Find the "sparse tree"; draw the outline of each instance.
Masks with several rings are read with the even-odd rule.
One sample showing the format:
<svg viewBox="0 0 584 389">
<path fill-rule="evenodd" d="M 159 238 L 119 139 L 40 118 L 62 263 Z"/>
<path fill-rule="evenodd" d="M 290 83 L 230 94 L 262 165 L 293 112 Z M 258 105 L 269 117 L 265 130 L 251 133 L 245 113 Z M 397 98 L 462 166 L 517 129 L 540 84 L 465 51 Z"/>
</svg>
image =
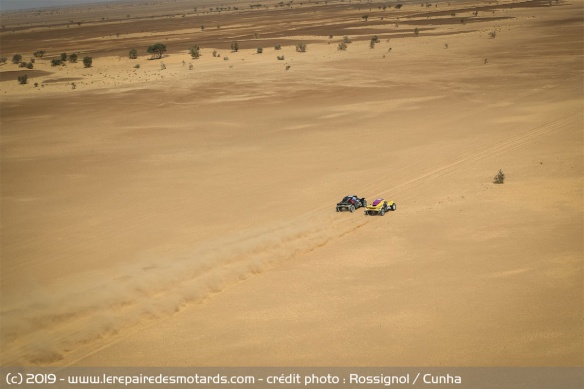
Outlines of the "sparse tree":
<svg viewBox="0 0 584 389">
<path fill-rule="evenodd" d="M 166 45 L 161 43 L 157 43 L 153 45 L 152 45 L 147 48 L 147 52 L 150 54 L 154 57 L 158 59 L 162 58 L 163 54 L 167 51 Z"/>
<path fill-rule="evenodd" d="M 263 49 L 262 47 L 258 47 L 257 50 L 257 54 L 261 54 L 263 53 Z"/>
<path fill-rule="evenodd" d="M 17 79 L 19 84 L 23 85 L 28 83 L 28 75 L 25 74 L 25 75 L 18 76 Z"/>
<path fill-rule="evenodd" d="M 299 43 L 295 45 L 296 47 L 296 51 L 299 52 L 306 52 L 307 48 L 307 45 L 304 43 Z"/>
<path fill-rule="evenodd" d="M 60 56 L 60 58 L 62 62 L 66 62 L 68 58 L 68 54 L 66 53 L 61 53 Z"/>
<path fill-rule="evenodd" d="M 72 63 L 76 63 L 78 59 L 78 54 L 74 53 L 72 53 L 69 57 L 69 62 Z"/>
<path fill-rule="evenodd" d="M 232 52 L 237 52 L 239 50 L 239 46 L 238 42 L 235 42 L 235 41 L 231 43 L 231 48 Z"/>
<path fill-rule="evenodd" d="M 39 50 L 37 51 L 33 54 L 35 58 L 42 58 L 44 56 L 45 52 L 44 50 Z"/>
<path fill-rule="evenodd" d="M 19 64 L 22 60 L 22 55 L 18 54 L 14 54 L 12 58 L 12 62 L 15 64 Z"/>
<path fill-rule="evenodd" d="M 352 43 L 352 41 L 348 36 L 344 36 L 343 39 L 343 41 L 342 42 L 346 44 L 348 44 Z"/>
<path fill-rule="evenodd" d="M 5 57 L 0 57 L 0 64 L 5 64 L 7 62 L 7 58 Z"/>
<path fill-rule="evenodd" d="M 137 49 L 135 48 L 131 48 L 133 49 L 130 49 L 128 55 L 130 60 L 131 59 L 137 59 L 138 53 Z"/>
<path fill-rule="evenodd" d="M 63 65 L 63 61 L 60 59 L 52 59 L 51 62 L 51 66 L 54 67 Z"/>
<path fill-rule="evenodd" d="M 494 176 L 493 183 L 496 184 L 503 184 L 505 179 L 505 175 L 502 170 L 501 168 L 495 177 Z"/>
<path fill-rule="evenodd" d="M 85 58 L 84 56 L 83 63 L 85 68 L 89 68 L 92 67 L 92 63 L 93 61 L 92 57 L 86 56 Z"/>
<path fill-rule="evenodd" d="M 194 59 L 198 59 L 200 56 L 200 47 L 197 45 L 196 45 L 189 48 L 189 52 L 192 58 Z"/>
</svg>

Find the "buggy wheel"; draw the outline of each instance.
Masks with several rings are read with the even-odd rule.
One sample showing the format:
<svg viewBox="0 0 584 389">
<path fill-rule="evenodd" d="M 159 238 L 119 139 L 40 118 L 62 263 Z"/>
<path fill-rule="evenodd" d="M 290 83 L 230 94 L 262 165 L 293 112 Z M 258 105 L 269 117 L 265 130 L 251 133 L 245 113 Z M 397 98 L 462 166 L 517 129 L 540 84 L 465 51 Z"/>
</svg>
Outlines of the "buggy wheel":
<svg viewBox="0 0 584 389">
<path fill-rule="evenodd" d="M 340 211 L 339 207 L 336 207 L 336 212 L 340 212 Z"/>
<path fill-rule="evenodd" d="M 394 211 L 396 210 L 396 205 L 394 202 L 391 207 L 391 210 Z"/>
<path fill-rule="evenodd" d="M 352 214 L 355 210 L 355 206 L 353 205 L 351 205 L 349 211 L 350 209 L 350 211 Z"/>
<path fill-rule="evenodd" d="M 380 215 L 383 216 L 384 216 L 385 212 L 385 209 L 382 208 L 380 212 Z"/>
<path fill-rule="evenodd" d="M 367 207 L 367 201 L 364 199 L 363 198 L 362 205 L 363 207 Z"/>
</svg>

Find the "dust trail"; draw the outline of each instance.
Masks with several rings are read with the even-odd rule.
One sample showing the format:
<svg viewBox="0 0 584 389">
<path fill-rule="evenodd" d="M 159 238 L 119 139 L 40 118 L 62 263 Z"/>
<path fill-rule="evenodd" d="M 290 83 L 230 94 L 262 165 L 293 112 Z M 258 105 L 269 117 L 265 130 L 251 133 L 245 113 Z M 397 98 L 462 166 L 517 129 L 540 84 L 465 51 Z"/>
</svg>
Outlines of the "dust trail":
<svg viewBox="0 0 584 389">
<path fill-rule="evenodd" d="M 261 272 L 276 263 L 316 249 L 331 240 L 358 228 L 365 223 L 364 219 L 321 217 L 302 222 L 298 221 L 223 238 L 172 258 L 152 258 L 118 269 L 112 277 L 112 272 L 95 273 L 81 280 L 66 280 L 65 286 L 48 290 L 40 288 L 27 297 L 9 296 L 4 301 L 11 301 L 11 306 L 3 306 L 0 313 L 2 354 L 1 365 L 51 364 L 63 358 L 65 354 L 98 339 L 114 336 L 121 330 L 133 327 L 144 321 L 162 319 L 221 290 L 227 286 Z"/>
</svg>

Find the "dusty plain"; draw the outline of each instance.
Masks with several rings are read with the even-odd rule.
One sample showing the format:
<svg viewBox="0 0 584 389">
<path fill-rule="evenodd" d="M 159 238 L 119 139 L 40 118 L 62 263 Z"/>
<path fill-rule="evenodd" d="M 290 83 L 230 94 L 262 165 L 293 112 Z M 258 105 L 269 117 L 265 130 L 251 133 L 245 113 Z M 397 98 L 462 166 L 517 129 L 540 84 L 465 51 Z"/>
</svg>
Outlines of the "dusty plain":
<svg viewBox="0 0 584 389">
<path fill-rule="evenodd" d="M 312 1 L 287 3 L 230 1 L 212 2 L 179 0 L 117 3 L 2 14 L 0 56 L 9 60 L 0 66 L 1 146 L 1 365 L 164 366 L 583 366 L 583 192 L 583 19 L 584 1 L 441 1 L 436 3 L 398 2 Z M 398 209 L 381 217 L 335 212 L 335 204 L 346 194 L 395 200 Z M 47 51 L 28 71 L 10 61 L 19 52 L 27 62 L 36 50 Z M 63 53 L 79 52 L 78 62 L 52 68 L 50 61 Z M 168 46 L 163 58 L 152 60 L 145 49 L 158 41 Z M 501 186 L 491 182 L 500 168 L 507 177 Z M 199 44 L 202 56 L 193 60 L 187 49 Z M 344 36 L 351 38 L 346 50 L 337 49 Z M 20 86 L 16 77 L 27 73 L 29 83 Z M 84 56 L 93 57 L 92 68 L 83 68 Z M 128 51 L 135 46 L 139 58 L 128 59 Z M 306 52 L 295 51 L 298 43 L 306 43 Z M 241 46 L 237 53 L 229 49 L 235 40 Z M 369 47 L 374 34 L 380 41 Z"/>
</svg>

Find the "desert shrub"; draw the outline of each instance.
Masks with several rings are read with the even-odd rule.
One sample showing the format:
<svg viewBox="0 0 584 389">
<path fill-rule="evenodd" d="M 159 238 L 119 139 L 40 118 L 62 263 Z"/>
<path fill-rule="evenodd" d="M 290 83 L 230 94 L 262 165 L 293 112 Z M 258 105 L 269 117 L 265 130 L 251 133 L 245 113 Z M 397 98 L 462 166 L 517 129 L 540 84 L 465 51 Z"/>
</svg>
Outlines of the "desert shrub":
<svg viewBox="0 0 584 389">
<path fill-rule="evenodd" d="M 263 48 L 262 47 L 258 47 L 257 49 L 257 53 L 260 54 L 264 53 L 263 52 Z"/>
<path fill-rule="evenodd" d="M 286 69 L 286 71 L 290 69 L 292 67 L 290 65 L 286 65 L 285 71 Z"/>
<path fill-rule="evenodd" d="M 228 61 L 229 59 L 230 58 L 226 56 L 224 57 L 223 58 L 224 61 Z"/>
<path fill-rule="evenodd" d="M 306 52 L 307 48 L 307 45 L 304 43 L 300 43 L 296 44 L 296 51 L 299 52 Z"/>
<path fill-rule="evenodd" d="M 130 49 L 128 55 L 130 60 L 131 59 L 137 59 L 138 53 L 137 49 L 135 48 L 131 48 L 133 49 Z"/>
<path fill-rule="evenodd" d="M 26 68 L 28 69 L 32 69 L 34 68 L 34 64 L 32 62 L 28 62 L 27 64 L 26 62 Z"/>
<path fill-rule="evenodd" d="M 44 56 L 45 52 L 44 50 L 39 50 L 37 51 L 33 54 L 35 58 L 42 58 Z"/>
<path fill-rule="evenodd" d="M 280 60 L 284 60 L 285 58 L 285 56 L 283 55 L 279 56 L 277 56 L 277 59 Z"/>
<path fill-rule="evenodd" d="M 215 50 L 213 50 L 212 55 L 214 57 L 220 57 L 219 53 Z"/>
<path fill-rule="evenodd" d="M 60 59 L 52 59 L 51 62 L 51 66 L 55 67 L 57 66 L 61 66 L 63 63 L 64 62 Z"/>
<path fill-rule="evenodd" d="M 166 45 L 165 45 L 161 43 L 157 43 L 153 45 L 152 45 L 147 48 L 147 52 L 152 55 L 153 59 L 154 57 L 160 59 L 167 50 Z"/>
<path fill-rule="evenodd" d="M 60 58 L 62 62 L 66 62 L 68 58 L 68 54 L 66 53 L 61 53 L 60 56 Z"/>
<path fill-rule="evenodd" d="M 14 54 L 12 58 L 12 62 L 15 64 L 19 64 L 22 60 L 22 55 L 18 54 Z"/>
<path fill-rule="evenodd" d="M 92 57 L 87 57 L 89 56 L 85 57 L 84 56 L 83 63 L 85 68 L 89 68 L 92 67 L 92 63 L 93 61 Z"/>
<path fill-rule="evenodd" d="M 444 44 L 445 49 L 448 49 L 449 48 L 449 44 L 447 43 Z"/>
<path fill-rule="evenodd" d="M 369 17 L 369 15 L 364 15 L 363 17 L 362 15 L 362 20 L 363 18 L 366 23 Z"/>
<path fill-rule="evenodd" d="M 343 39 L 343 41 L 342 42 L 346 44 L 348 44 L 352 43 L 352 41 L 348 36 L 344 36 Z"/>
<path fill-rule="evenodd" d="M 38 87 L 39 86 L 38 82 L 35 82 L 34 85 L 34 87 Z"/>
<path fill-rule="evenodd" d="M 166 64 L 165 66 L 164 62 L 161 62 L 160 66 L 161 70 L 165 70 L 166 68 Z"/>
<path fill-rule="evenodd" d="M 341 42 L 340 44 L 339 42 L 337 49 L 341 51 L 345 51 L 347 48 L 348 47 L 346 43 L 345 42 Z"/>
<path fill-rule="evenodd" d="M 501 168 L 499 171 L 495 176 L 493 180 L 493 183 L 496 184 L 503 184 L 505 179 L 505 175 L 502 170 Z"/>
<path fill-rule="evenodd" d="M 191 62 L 189 65 L 189 70 L 193 70 L 194 68 L 193 64 Z"/>
<path fill-rule="evenodd" d="M 36 59 L 34 58 L 30 58 L 30 62 L 34 64 L 36 61 Z"/>
<path fill-rule="evenodd" d="M 404 4 L 398 4 L 393 8 L 400 9 L 401 9 L 403 5 Z"/>
<path fill-rule="evenodd" d="M 0 64 L 5 64 L 7 62 L 7 58 L 5 57 L 0 57 Z"/>
<path fill-rule="evenodd" d="M 235 42 L 235 41 L 231 43 L 231 48 L 232 52 L 237 52 L 239 50 L 239 46 L 238 42 Z"/>
<path fill-rule="evenodd" d="M 138 64 L 134 65 L 134 67 L 135 69 L 139 69 L 141 65 L 139 64 Z"/>
<path fill-rule="evenodd" d="M 198 59 L 200 56 L 200 47 L 197 45 L 196 45 L 189 48 L 189 52 L 192 58 L 194 59 Z"/>
<path fill-rule="evenodd" d="M 489 37 L 492 39 L 496 38 L 496 31 L 494 30 L 490 32 L 489 33 Z"/>
<path fill-rule="evenodd" d="M 71 84 L 72 89 L 75 90 L 76 88 L 76 84 L 77 83 L 73 82 Z"/>
<path fill-rule="evenodd" d="M 22 75 L 17 77 L 18 83 L 22 85 L 27 84 L 28 80 L 28 75 Z"/>
<path fill-rule="evenodd" d="M 26 68 L 27 64 L 27 63 L 23 61 L 24 62 L 20 62 L 19 64 L 19 68 Z"/>
<path fill-rule="evenodd" d="M 69 56 L 69 62 L 74 63 L 76 63 L 78 59 L 78 54 L 74 53 L 73 53 Z"/>
<path fill-rule="evenodd" d="M 415 36 L 419 36 L 419 28 L 416 27 L 414 30 L 414 34 Z"/>
<path fill-rule="evenodd" d="M 281 44 L 276 44 L 274 47 L 275 50 L 281 50 Z"/>
</svg>

